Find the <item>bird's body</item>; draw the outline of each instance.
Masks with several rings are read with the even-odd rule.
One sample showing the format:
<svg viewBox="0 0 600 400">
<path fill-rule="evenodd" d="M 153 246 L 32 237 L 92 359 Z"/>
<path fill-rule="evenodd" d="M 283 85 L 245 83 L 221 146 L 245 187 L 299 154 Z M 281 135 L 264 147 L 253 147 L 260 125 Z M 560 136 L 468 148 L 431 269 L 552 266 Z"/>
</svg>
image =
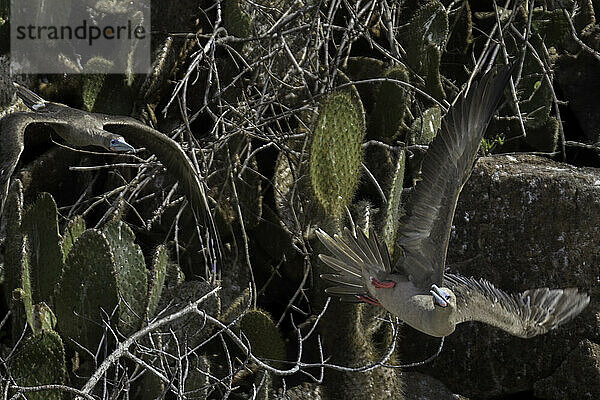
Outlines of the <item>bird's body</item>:
<svg viewBox="0 0 600 400">
<path fill-rule="evenodd" d="M 406 214 L 402 217 L 397 244 L 402 253 L 396 265 L 392 267 L 386 244 L 379 241 L 375 232 L 371 230 L 368 237 L 361 231 L 352 233 L 347 229 L 332 238 L 323 231 L 317 231 L 317 235 L 332 255 L 320 255 L 321 260 L 335 270 L 335 274 L 322 274 L 322 278 L 338 284 L 325 290 L 347 301 L 360 301 L 382 306 L 414 328 L 431 336 L 442 337 L 451 334 L 460 322 L 475 320 L 495 326 L 517 336 L 529 337 L 544 333 L 570 320 L 580 313 L 589 304 L 589 296 L 574 289 L 536 289 L 517 294 L 507 294 L 483 279 L 467 278 L 451 274 L 444 274 L 446 255 L 454 211 L 460 193 L 472 170 L 480 142 L 510 77 L 511 68 L 505 67 L 495 77 L 489 72 L 452 106 L 444 120 L 441 130 L 430 145 L 422 166 L 422 179 L 416 186 L 406 206 Z"/>
<path fill-rule="evenodd" d="M 449 314 L 447 309 L 443 310 L 438 310 L 435 306 L 430 294 L 416 288 L 405 276 L 398 274 L 388 274 L 382 282 L 388 282 L 392 281 L 396 283 L 394 287 L 383 290 L 377 289 L 369 279 L 364 280 L 371 297 L 376 298 L 378 303 L 387 310 L 395 310 L 397 315 L 401 315 L 404 322 L 429 335 L 439 337 L 446 336 L 452 333 L 455 329 L 455 325 L 452 321 L 446 314 Z"/>
</svg>

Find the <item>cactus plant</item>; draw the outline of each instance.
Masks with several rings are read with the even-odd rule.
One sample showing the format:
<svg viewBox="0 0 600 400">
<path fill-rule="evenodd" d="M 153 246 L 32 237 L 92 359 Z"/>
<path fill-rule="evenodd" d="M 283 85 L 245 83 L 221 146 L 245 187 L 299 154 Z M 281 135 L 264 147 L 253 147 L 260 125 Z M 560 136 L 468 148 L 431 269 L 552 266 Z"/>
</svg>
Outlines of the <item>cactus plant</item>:
<svg viewBox="0 0 600 400">
<path fill-rule="evenodd" d="M 285 344 L 277 327 L 270 316 L 266 311 L 259 309 L 254 309 L 245 313 L 239 322 L 240 329 L 248 340 L 253 354 L 257 357 L 262 359 L 266 359 L 266 362 L 276 367 L 281 367 L 281 363 L 272 360 L 285 360 Z"/>
<path fill-rule="evenodd" d="M 444 62 L 440 66 L 443 75 L 461 82 L 467 80 L 467 73 L 464 66 L 470 64 L 471 46 L 474 41 L 473 28 L 473 17 L 469 1 L 462 1 L 462 5 L 457 8 L 453 8 L 452 12 L 448 13 L 450 29 L 447 42 L 444 47 L 443 58 Z"/>
<path fill-rule="evenodd" d="M 148 300 L 145 315 L 148 320 L 153 317 L 155 313 L 161 296 L 165 281 L 167 271 L 168 259 L 167 252 L 165 246 L 159 245 L 155 251 L 152 263 L 152 268 L 148 273 L 148 279 L 149 283 L 148 288 Z"/>
<path fill-rule="evenodd" d="M 32 306 L 30 290 L 19 288 L 13 290 L 10 305 L 12 316 L 12 338 L 15 343 L 26 333 L 28 326 L 32 326 Z"/>
<path fill-rule="evenodd" d="M 87 111 L 91 111 L 95 109 L 95 104 L 101 91 L 107 76 L 107 74 L 114 66 L 114 62 L 100 57 L 91 57 L 84 66 L 84 71 L 85 75 L 82 76 L 83 81 L 82 92 L 83 105 Z"/>
<path fill-rule="evenodd" d="M 399 220 L 402 215 L 401 200 L 403 189 L 404 174 L 406 157 L 404 148 L 399 151 L 397 162 L 388 196 L 388 200 L 383 228 L 383 238 L 390 252 L 390 255 L 393 255 L 394 246 L 396 242 L 396 233 L 399 227 Z"/>
<path fill-rule="evenodd" d="M 58 228 L 58 217 L 56 204 L 50 193 L 41 193 L 35 202 L 24 215 L 22 223 L 22 231 L 29 237 L 30 271 L 32 286 L 32 295 L 34 303 L 43 302 L 53 305 L 54 290 L 62 273 L 63 267 L 63 254 L 61 248 L 61 240 Z"/>
<path fill-rule="evenodd" d="M 454 11 L 450 16 L 453 20 L 449 21 L 449 26 L 452 26 L 452 30 L 448 38 L 446 45 L 446 51 L 451 56 L 457 56 L 466 55 L 468 49 L 473 40 L 473 22 L 471 8 L 468 1 L 464 1 L 458 10 Z"/>
<path fill-rule="evenodd" d="M 533 9 L 532 25 L 540 36 L 547 47 L 562 48 L 563 43 L 570 37 L 570 30 L 569 23 L 563 13 L 562 9 L 557 9 L 552 11 L 540 9 Z"/>
<path fill-rule="evenodd" d="M 140 246 L 134 243 L 135 237 L 130 227 L 119 220 L 112 220 L 103 227 L 102 231 L 109 244 L 113 258 L 116 274 L 116 283 L 120 298 L 123 303 L 119 308 L 119 327 L 126 335 L 132 333 L 142 325 L 142 319 L 145 314 L 148 298 L 147 294 L 148 288 L 147 273 L 143 256 Z"/>
<path fill-rule="evenodd" d="M 115 310 L 120 299 L 122 303 L 118 309 L 119 331 L 128 334 L 141 327 L 144 317 L 154 313 L 165 281 L 167 266 L 167 255 L 163 246 L 159 247 L 153 261 L 152 285 L 148 288 L 148 276 L 140 247 L 134 243 L 134 234 L 127 225 L 115 219 L 105 225 L 102 231 L 85 230 L 85 223 L 81 217 L 77 217 L 68 224 L 62 238 L 58 233 L 56 204 L 50 194 L 42 193 L 22 218 L 22 187 L 19 180 L 15 179 L 6 203 L 7 227 L 8 238 L 5 258 L 6 284 L 14 298 L 10 299 L 15 317 L 13 337 L 17 339 L 26 319 L 35 332 L 39 325 L 44 326 L 50 324 L 53 319 L 49 306 L 54 308 L 58 317 L 58 328 L 65 338 L 72 338 L 86 346 L 96 346 L 103 332 L 101 310 L 108 314 Z M 34 321 L 31 313 L 37 313 L 48 321 Z"/>
<path fill-rule="evenodd" d="M 199 356 L 193 353 L 189 359 L 189 372 L 185 381 L 185 389 L 186 393 L 190 393 L 194 397 L 202 399 L 207 398 L 210 382 L 209 378 L 210 370 L 210 362 L 206 356 Z"/>
<path fill-rule="evenodd" d="M 274 176 L 274 188 L 275 206 L 279 217 L 278 221 L 291 238 L 297 238 L 313 231 L 316 225 L 321 224 L 325 216 L 323 210 L 315 200 L 310 180 L 308 159 L 295 156 L 292 152 L 281 152 L 277 157 Z"/>
<path fill-rule="evenodd" d="M 94 229 L 89 229 L 82 233 L 71 249 L 65 262 L 64 272 L 57 289 L 56 297 L 56 315 L 58 320 L 57 329 L 65 339 L 69 338 L 88 349 L 94 349 L 98 346 L 104 332 L 103 325 L 103 312 L 110 316 L 119 302 L 119 295 L 117 287 L 117 273 L 113 255 L 110 249 L 109 241 L 103 233 Z"/>
<path fill-rule="evenodd" d="M 448 16 L 445 8 L 438 0 L 434 0 L 421 5 L 414 14 L 405 28 L 403 28 L 397 38 L 403 43 L 407 53 L 407 60 L 409 65 L 420 74 L 431 69 L 427 66 L 429 57 L 422 57 L 428 45 L 432 45 L 439 50 L 443 49 L 447 39 L 448 33 Z"/>
<path fill-rule="evenodd" d="M 437 100 L 440 101 L 445 98 L 445 93 L 441 81 L 440 73 L 441 51 L 435 44 L 428 44 L 425 49 L 425 87 L 428 93 Z"/>
<path fill-rule="evenodd" d="M 365 129 L 364 113 L 360 100 L 347 91 L 340 91 L 329 94 L 319 105 L 319 115 L 314 124 L 310 158 L 310 172 L 312 187 L 316 197 L 327 213 L 334 218 L 339 217 L 345 208 L 351 201 L 357 186 L 362 160 L 362 145 Z"/>
<path fill-rule="evenodd" d="M 12 376 L 17 384 L 21 386 L 34 386 L 52 384 L 60 385 L 66 383 L 66 368 L 64 347 L 61 337 L 54 331 L 45 329 L 26 339 L 18 348 L 15 356 L 10 365 Z M 62 392 L 57 390 L 45 390 L 27 394 L 27 399 L 34 400 L 62 400 Z"/>
<path fill-rule="evenodd" d="M 413 144 L 428 145 L 433 139 L 441 126 L 442 117 L 440 109 L 436 106 L 434 106 L 424 111 L 421 116 L 415 119 L 412 124 L 410 130 L 410 138 L 409 142 Z"/>
<path fill-rule="evenodd" d="M 328 362 L 349 366 L 358 366 L 367 365 L 378 360 L 381 355 L 381 348 L 374 343 L 381 342 L 381 338 L 376 341 L 373 333 L 374 329 L 368 325 L 373 323 L 380 324 L 379 320 L 372 315 L 365 316 L 365 312 L 374 312 L 364 305 L 356 305 L 336 301 L 330 304 L 328 312 L 332 317 L 322 320 L 320 327 L 325 348 L 333 349 Z M 372 370 L 359 373 L 332 371 L 325 375 L 325 385 L 329 393 L 335 393 L 337 398 L 354 398 L 373 399 L 398 399 L 398 393 L 402 393 L 402 383 L 401 376 L 395 370 L 386 368 L 378 368 Z M 383 346 L 390 340 L 391 334 L 383 331 Z M 375 308 L 376 312 L 381 310 Z"/>
<path fill-rule="evenodd" d="M 26 256 L 24 249 L 24 237 L 21 230 L 21 224 L 23 212 L 23 188 L 20 180 L 14 179 L 11 183 L 6 201 L 4 207 L 4 212 L 6 224 L 6 235 L 4 261 L 4 277 L 5 291 L 7 304 L 10 304 L 13 290 L 21 287 L 21 273 Z"/>
<path fill-rule="evenodd" d="M 354 81 L 360 81 L 383 77 L 386 70 L 386 64 L 380 60 L 368 57 L 349 57 L 346 68 L 344 70 L 347 76 Z M 376 94 L 381 85 L 376 83 L 361 83 L 356 85 L 358 91 L 363 104 L 367 113 L 370 114 L 375 104 Z"/>
<path fill-rule="evenodd" d="M 391 81 L 381 82 L 375 98 L 375 105 L 369 119 L 368 131 L 369 137 L 375 138 L 390 143 L 398 136 L 408 104 L 409 98 L 407 89 L 399 84 Z M 404 82 L 409 82 L 408 74 L 405 68 L 401 66 L 392 66 L 384 72 L 383 77 Z"/>
<path fill-rule="evenodd" d="M 223 323 L 228 324 L 230 323 L 244 312 L 248 307 L 250 300 L 250 291 L 247 287 L 235 300 L 229 302 L 231 304 L 223 304 L 223 306 L 226 306 L 225 310 L 222 314 L 221 319 Z"/>
<path fill-rule="evenodd" d="M 379 210 L 378 208 L 374 207 L 372 203 L 366 200 L 360 200 L 350 206 L 349 210 L 353 221 L 355 225 L 359 226 L 364 227 L 365 230 L 374 229 L 376 224 L 379 220 L 378 216 Z"/>
<path fill-rule="evenodd" d="M 63 261 L 65 260 L 70 250 L 75 242 L 79 237 L 85 230 L 86 226 L 85 221 L 81 216 L 76 216 L 70 221 L 69 221 L 63 232 L 61 245 L 62 249 L 63 257 Z"/>
<path fill-rule="evenodd" d="M 56 323 L 56 318 L 50 307 L 44 302 L 33 305 L 32 312 L 32 316 L 31 327 L 34 334 L 37 334 L 43 331 L 50 331 L 55 329 Z"/>
<path fill-rule="evenodd" d="M 549 117 L 543 125 L 538 127 L 531 127 L 527 129 L 527 135 L 525 139 L 526 143 L 537 151 L 546 152 L 552 152 L 556 151 L 559 135 L 559 122 L 557 118 L 553 117 Z"/>
<path fill-rule="evenodd" d="M 129 334 L 141 327 L 145 316 L 154 314 L 164 283 L 167 265 L 165 248 L 161 246 L 157 249 L 153 262 L 150 288 L 148 284 L 148 275 L 141 250 L 134 242 L 134 235 L 130 228 L 120 220 L 112 220 L 100 231 L 89 229 L 83 232 L 72 246 L 65 262 L 65 269 L 58 288 L 56 305 L 60 332 L 66 337 L 71 337 L 91 346 L 98 344 L 103 330 L 93 323 L 102 324 L 100 309 L 109 315 L 121 300 L 118 310 L 118 326 L 122 333 Z M 74 231 L 82 228 L 81 222 L 71 225 Z"/>
</svg>

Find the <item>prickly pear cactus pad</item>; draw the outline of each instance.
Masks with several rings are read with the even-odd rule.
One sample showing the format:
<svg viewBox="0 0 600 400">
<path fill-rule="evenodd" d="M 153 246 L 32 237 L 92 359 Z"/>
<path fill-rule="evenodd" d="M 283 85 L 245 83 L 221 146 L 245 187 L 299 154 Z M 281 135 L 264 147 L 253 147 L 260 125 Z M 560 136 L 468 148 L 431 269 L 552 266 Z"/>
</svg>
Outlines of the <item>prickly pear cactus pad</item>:
<svg viewBox="0 0 600 400">
<path fill-rule="evenodd" d="M 401 150 L 398 155 L 396 166 L 390 189 L 383 230 L 383 237 L 392 256 L 396 237 L 396 232 L 398 231 L 400 218 L 403 214 L 401 205 L 406 157 L 406 150 Z"/>
<path fill-rule="evenodd" d="M 253 352 L 257 357 L 273 360 L 285 360 L 285 344 L 282 339 L 278 329 L 269 314 L 263 310 L 258 309 L 248 311 L 242 318 L 240 322 L 240 328 L 250 343 Z M 270 363 L 274 365 L 278 365 L 281 363 Z"/>
<path fill-rule="evenodd" d="M 124 303 L 119 306 L 119 327 L 127 334 L 134 331 L 142 325 L 142 317 L 146 311 L 148 282 L 144 259 L 141 249 L 138 245 L 134 243 L 135 237 L 132 230 L 126 224 L 119 220 L 113 220 L 106 224 L 102 231 L 109 242 L 116 269 L 117 287 L 120 297 Z"/>
<path fill-rule="evenodd" d="M 329 216 L 339 217 L 345 208 L 351 201 L 357 186 L 360 173 L 362 158 L 362 143 L 365 131 L 365 122 L 363 109 L 359 99 L 352 95 L 350 91 L 339 91 L 329 95 L 320 103 L 318 116 L 314 125 L 310 159 L 310 172 L 312 187 L 316 197 Z"/>
<path fill-rule="evenodd" d="M 101 57 L 93 57 L 88 61 L 84 67 L 85 75 L 81 76 L 83 80 L 82 91 L 83 104 L 88 111 L 94 110 L 95 103 L 100 93 L 106 77 L 106 72 L 112 68 L 114 63 Z"/>
<path fill-rule="evenodd" d="M 104 334 L 103 319 L 104 315 L 111 315 L 116 308 L 119 300 L 117 288 L 117 275 L 112 254 L 109 243 L 104 234 L 94 229 L 89 229 L 80 236 L 71 249 L 65 263 L 65 268 L 56 293 L 56 303 L 57 329 L 69 344 L 71 339 L 89 349 L 95 349 Z"/>
<path fill-rule="evenodd" d="M 61 248 L 61 240 L 58 229 L 57 206 L 52 196 L 48 193 L 41 193 L 34 204 L 28 209 L 23 218 L 22 229 L 29 239 L 30 271 L 32 290 L 32 295 L 34 302 L 46 302 L 49 306 L 53 304 L 54 291 L 63 270 L 63 254 Z"/>
<path fill-rule="evenodd" d="M 84 219 L 80 216 L 75 216 L 67 225 L 63 233 L 62 238 L 62 242 L 63 260 L 66 258 L 72 246 L 79 236 L 84 232 L 86 227 Z"/>
<path fill-rule="evenodd" d="M 24 237 L 21 231 L 21 225 L 23 210 L 23 187 L 19 179 L 12 181 L 4 208 L 4 212 L 6 223 L 6 236 L 4 260 L 4 264 L 5 286 L 4 291 L 6 295 L 7 304 L 10 304 L 12 293 L 14 289 L 21 288 L 21 273 L 27 254 L 24 250 Z"/>
<path fill-rule="evenodd" d="M 447 39 L 449 26 L 448 25 L 448 16 L 445 8 L 441 2 L 434 0 L 421 5 L 413 15 L 409 22 L 400 32 L 397 38 L 406 45 L 407 59 L 410 65 L 419 71 L 426 67 L 427 61 L 423 56 L 423 52 L 430 43 L 438 49 L 442 49 Z"/>
<path fill-rule="evenodd" d="M 56 318 L 53 312 L 50 307 L 46 304 L 44 302 L 33 305 L 32 310 L 32 329 L 35 335 L 43 331 L 50 331 L 54 329 L 56 324 Z"/>
<path fill-rule="evenodd" d="M 149 279 L 148 299 L 146 311 L 146 318 L 150 319 L 154 316 L 163 290 L 167 270 L 168 256 L 165 246 L 161 245 L 157 247 L 154 255 L 152 269 L 149 273 Z"/>
<path fill-rule="evenodd" d="M 35 386 L 53 384 L 58 385 L 66 383 L 66 369 L 64 348 L 63 343 L 60 337 L 55 331 L 49 330 L 44 330 L 39 333 L 28 338 L 19 346 L 17 354 L 11 364 L 11 368 L 12 376 L 17 384 L 21 386 Z M 63 399 L 62 392 L 51 390 L 44 390 L 39 392 L 27 393 L 27 399 L 34 400 L 59 400 Z"/>
<path fill-rule="evenodd" d="M 375 106 L 369 120 L 369 137 L 378 138 L 390 143 L 397 137 L 407 108 L 409 98 L 407 89 L 396 82 L 390 81 L 386 81 L 381 83 L 375 99 Z M 405 82 L 409 81 L 408 72 L 401 66 L 394 66 L 385 71 L 383 78 Z"/>
<path fill-rule="evenodd" d="M 433 139 L 441 126 L 442 119 L 441 110 L 436 105 L 424 111 L 422 115 L 414 120 L 410 130 L 410 143 L 413 144 L 428 145 Z"/>
</svg>

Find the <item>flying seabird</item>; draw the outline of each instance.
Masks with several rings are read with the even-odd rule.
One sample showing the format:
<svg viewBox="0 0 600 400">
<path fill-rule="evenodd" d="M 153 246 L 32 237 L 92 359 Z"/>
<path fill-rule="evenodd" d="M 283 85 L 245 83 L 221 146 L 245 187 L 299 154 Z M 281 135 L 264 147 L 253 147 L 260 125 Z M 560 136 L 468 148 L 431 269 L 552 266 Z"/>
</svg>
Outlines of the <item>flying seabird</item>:
<svg viewBox="0 0 600 400">
<path fill-rule="evenodd" d="M 32 112 L 17 112 L 6 115 L 0 121 L 0 217 L 5 202 L 11 177 L 24 147 L 24 136 L 29 126 L 44 124 L 50 127 L 69 144 L 75 146 L 98 146 L 113 152 L 122 152 L 133 151 L 134 147 L 127 142 L 146 148 L 156 156 L 167 169 L 185 188 L 195 211 L 208 211 L 209 207 L 204 187 L 192 163 L 179 144 L 164 134 L 131 117 L 108 115 L 83 111 L 62 104 L 47 101 L 28 89 L 14 82 L 19 97 Z"/>
<path fill-rule="evenodd" d="M 491 72 L 484 75 L 479 84 L 473 84 L 467 94 L 462 95 L 450 109 L 439 132 L 430 145 L 422 165 L 422 180 L 418 182 L 406 206 L 406 213 L 402 218 L 397 241 L 402 253 L 393 271 L 386 244 L 378 239 L 374 231 L 370 230 L 368 237 L 359 228 L 356 235 L 346 229 L 333 237 L 319 229 L 316 234 L 332 255 L 319 254 L 320 259 L 336 271 L 332 274 L 322 274 L 321 277 L 338 285 L 325 289 L 328 294 L 338 296 L 344 301 L 363 302 L 381 306 L 414 328 L 431 336 L 443 337 L 452 333 L 458 323 L 475 320 L 500 328 L 513 335 L 526 338 L 547 332 L 577 316 L 589 303 L 589 296 L 575 288 L 559 289 L 534 289 L 515 294 L 508 294 L 483 279 L 468 278 L 453 274 L 444 274 L 446 256 L 452 221 L 459 193 L 472 171 L 478 148 L 488 124 L 495 111 L 512 71 L 511 67 L 503 67 L 494 78 Z"/>
</svg>

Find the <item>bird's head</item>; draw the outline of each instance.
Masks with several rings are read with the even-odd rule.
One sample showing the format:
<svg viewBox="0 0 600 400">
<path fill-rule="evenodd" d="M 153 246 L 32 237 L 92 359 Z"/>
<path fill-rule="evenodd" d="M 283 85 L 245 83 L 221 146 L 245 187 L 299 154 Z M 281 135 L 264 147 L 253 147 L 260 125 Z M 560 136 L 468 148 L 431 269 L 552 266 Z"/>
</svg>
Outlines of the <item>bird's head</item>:
<svg viewBox="0 0 600 400">
<path fill-rule="evenodd" d="M 105 146 L 108 150 L 116 152 L 121 152 L 134 151 L 135 149 L 134 147 L 127 143 L 123 137 L 116 135 L 111 135 L 106 138 L 106 144 Z"/>
<path fill-rule="evenodd" d="M 450 335 L 455 329 L 455 314 L 457 307 L 455 294 L 450 289 L 442 287 L 442 289 L 436 285 L 432 285 L 430 292 L 433 303 L 433 313 L 431 314 L 431 327 L 436 329 L 426 333 L 431 335 L 440 337 Z"/>
</svg>

